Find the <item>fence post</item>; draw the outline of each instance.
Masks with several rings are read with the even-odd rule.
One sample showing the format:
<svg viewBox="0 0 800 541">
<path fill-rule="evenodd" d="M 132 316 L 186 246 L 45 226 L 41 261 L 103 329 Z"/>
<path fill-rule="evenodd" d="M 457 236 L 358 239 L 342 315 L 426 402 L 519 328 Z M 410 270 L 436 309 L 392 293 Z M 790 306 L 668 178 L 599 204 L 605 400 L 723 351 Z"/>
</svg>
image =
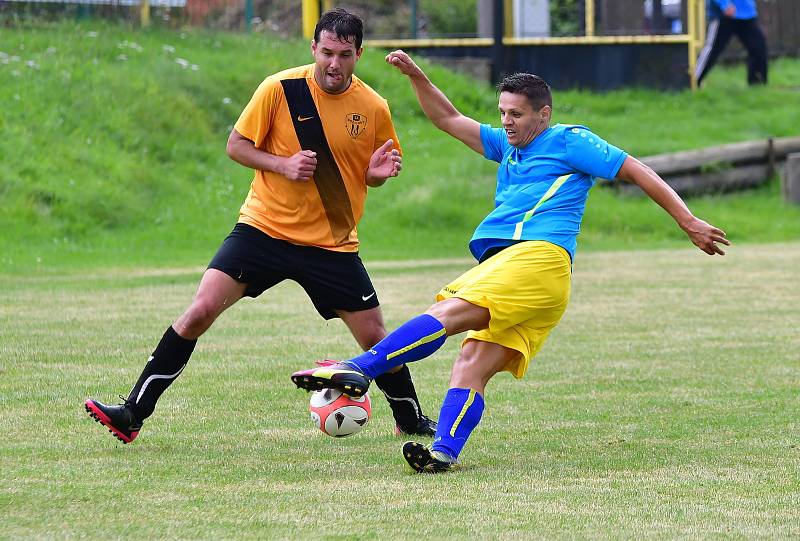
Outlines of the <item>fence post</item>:
<svg viewBox="0 0 800 541">
<path fill-rule="evenodd" d="M 784 199 L 788 202 L 800 205 L 800 153 L 792 153 L 787 156 L 783 178 L 783 193 Z"/>
<path fill-rule="evenodd" d="M 585 20 L 585 37 L 591 37 L 595 35 L 595 0 L 585 0 L 585 10 L 584 14 Z"/>
<path fill-rule="evenodd" d="M 312 39 L 314 36 L 314 31 L 320 15 L 320 6 L 318 0 L 302 0 L 302 21 L 303 37 L 306 39 Z"/>
<path fill-rule="evenodd" d="M 408 0 L 408 4 L 410 9 L 410 36 L 413 40 L 418 38 L 418 0 Z"/>
<path fill-rule="evenodd" d="M 252 28 L 253 12 L 253 0 L 245 0 L 245 8 L 244 12 L 245 22 L 245 28 L 247 32 L 250 32 Z"/>
<path fill-rule="evenodd" d="M 150 0 L 141 0 L 140 9 L 140 22 L 142 27 L 148 27 L 150 23 Z"/>
<path fill-rule="evenodd" d="M 504 33 L 504 28 L 505 4 L 503 0 L 493 0 L 492 5 L 492 25 L 493 37 L 491 71 L 491 83 L 495 84 L 506 75 L 505 52 L 503 41 Z"/>
</svg>

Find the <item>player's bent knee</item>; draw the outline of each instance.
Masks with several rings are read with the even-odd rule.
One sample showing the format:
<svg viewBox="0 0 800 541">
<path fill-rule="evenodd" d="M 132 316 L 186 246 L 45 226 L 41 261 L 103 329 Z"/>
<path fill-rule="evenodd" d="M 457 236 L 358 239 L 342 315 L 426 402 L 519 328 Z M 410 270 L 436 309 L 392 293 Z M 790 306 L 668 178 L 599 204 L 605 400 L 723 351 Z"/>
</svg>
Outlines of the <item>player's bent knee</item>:
<svg viewBox="0 0 800 541">
<path fill-rule="evenodd" d="M 486 384 L 496 372 L 480 362 L 479 357 L 471 355 L 463 350 L 457 358 L 453 366 L 451 374 L 451 387 L 466 388 L 470 388 L 482 391 Z"/>
<path fill-rule="evenodd" d="M 195 323 L 200 325 L 213 323 L 219 313 L 219 308 L 210 302 L 201 302 L 193 304 L 192 316 L 191 320 Z"/>
<path fill-rule="evenodd" d="M 471 303 L 462 299 L 454 297 L 442 300 L 431 306 L 425 313 L 434 317 L 445 327 L 449 336 L 469 330 L 477 330 L 485 328 L 488 324 L 490 317 L 488 309 Z"/>
<path fill-rule="evenodd" d="M 505 369 L 508 363 L 519 353 L 498 344 L 476 340 L 467 340 L 453 366 L 451 377 L 451 387 L 472 388 L 482 393 L 486 385 L 493 376 Z"/>
<path fill-rule="evenodd" d="M 212 303 L 196 300 L 177 321 L 175 326 L 176 332 L 185 338 L 192 339 L 196 338 L 203 334 L 213 323 L 221 311 Z"/>
<path fill-rule="evenodd" d="M 383 339 L 386 335 L 386 329 L 380 328 L 371 333 L 363 339 L 362 347 L 365 351 L 369 349 L 375 345 Z"/>
</svg>

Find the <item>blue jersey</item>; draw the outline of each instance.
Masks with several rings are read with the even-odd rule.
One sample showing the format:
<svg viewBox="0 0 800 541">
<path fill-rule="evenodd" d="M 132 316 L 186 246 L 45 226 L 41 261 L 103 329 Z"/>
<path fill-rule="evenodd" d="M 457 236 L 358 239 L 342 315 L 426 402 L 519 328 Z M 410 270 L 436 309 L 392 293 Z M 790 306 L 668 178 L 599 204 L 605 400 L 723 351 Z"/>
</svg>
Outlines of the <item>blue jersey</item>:
<svg viewBox="0 0 800 541">
<path fill-rule="evenodd" d="M 544 240 L 562 247 L 573 257 L 589 190 L 594 183 L 594 176 L 613 180 L 627 156 L 625 152 L 601 139 L 585 127 L 559 124 L 548 128 L 524 148 L 516 148 L 508 143 L 505 130 L 492 128 L 488 125 L 480 126 L 485 158 L 501 163 L 498 170 L 494 210 L 478 226 L 469 244 L 472 253 L 480 262 L 486 252 L 492 248 L 510 245 L 523 240 Z"/>
<path fill-rule="evenodd" d="M 709 18 L 721 18 L 725 9 L 732 5 L 736 8 L 733 18 L 743 20 L 752 19 L 757 17 L 757 11 L 756 0 L 708 0 L 708 5 L 707 9 Z"/>
</svg>

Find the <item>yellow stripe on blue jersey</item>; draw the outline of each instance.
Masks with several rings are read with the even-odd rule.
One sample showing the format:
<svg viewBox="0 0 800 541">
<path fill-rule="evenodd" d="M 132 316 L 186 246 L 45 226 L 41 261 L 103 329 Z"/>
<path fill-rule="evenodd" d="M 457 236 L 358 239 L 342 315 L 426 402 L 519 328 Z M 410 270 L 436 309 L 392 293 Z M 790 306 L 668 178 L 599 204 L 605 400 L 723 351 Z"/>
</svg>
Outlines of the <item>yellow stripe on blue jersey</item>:
<svg viewBox="0 0 800 541">
<path fill-rule="evenodd" d="M 533 208 L 526 212 L 522 220 L 516 224 L 514 233 L 512 239 L 517 240 L 521 239 L 523 225 L 530 219 L 538 208 L 555 194 L 558 190 L 571 175 L 569 174 L 558 177 L 548 190 L 539 200 Z"/>
</svg>

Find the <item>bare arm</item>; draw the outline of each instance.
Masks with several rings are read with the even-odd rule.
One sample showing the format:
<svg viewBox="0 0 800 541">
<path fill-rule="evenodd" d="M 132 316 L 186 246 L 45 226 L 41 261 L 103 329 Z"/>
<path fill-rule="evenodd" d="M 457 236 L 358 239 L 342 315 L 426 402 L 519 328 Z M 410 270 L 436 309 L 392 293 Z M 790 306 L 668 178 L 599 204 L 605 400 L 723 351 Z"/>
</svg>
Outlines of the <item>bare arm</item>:
<svg viewBox="0 0 800 541">
<path fill-rule="evenodd" d="M 230 134 L 227 144 L 227 152 L 231 159 L 244 166 L 258 170 L 275 172 L 291 180 L 307 181 L 311 178 L 315 170 L 317 161 L 315 152 L 308 150 L 302 150 L 290 157 L 275 156 L 256 147 L 253 141 L 245 137 L 234 129 Z"/>
<path fill-rule="evenodd" d="M 650 168 L 635 158 L 628 156 L 617 174 L 618 178 L 634 183 L 638 186 L 654 201 L 673 217 L 677 223 L 686 233 L 696 246 L 709 255 L 719 254 L 724 256 L 725 252 L 716 244 L 731 245 L 723 231 L 694 216 L 684 202 L 670 186 L 656 173 Z"/>
<path fill-rule="evenodd" d="M 408 76 L 423 111 L 436 127 L 461 141 L 475 151 L 483 156 L 484 150 L 480 135 L 480 124 L 473 119 L 463 115 L 456 109 L 443 92 L 436 87 L 416 64 L 409 55 L 401 50 L 397 50 L 388 54 L 386 58 L 387 63 L 393 65 L 403 74 Z"/>
</svg>

